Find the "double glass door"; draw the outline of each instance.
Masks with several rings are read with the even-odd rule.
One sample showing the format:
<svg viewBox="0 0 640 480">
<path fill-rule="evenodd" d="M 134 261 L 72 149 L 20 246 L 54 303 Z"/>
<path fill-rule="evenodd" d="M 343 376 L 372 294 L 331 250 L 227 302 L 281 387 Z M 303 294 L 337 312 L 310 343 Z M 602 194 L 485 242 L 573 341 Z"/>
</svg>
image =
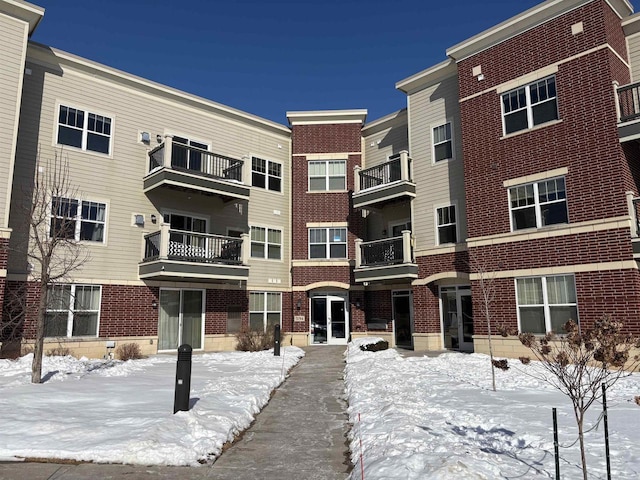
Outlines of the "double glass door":
<svg viewBox="0 0 640 480">
<path fill-rule="evenodd" d="M 346 309 L 346 299 L 342 297 L 326 295 L 328 296 L 315 296 L 311 298 L 311 344 L 347 344 L 348 320 Z"/>
<path fill-rule="evenodd" d="M 441 287 L 442 322 L 444 345 L 445 349 L 450 349 L 470 352 L 473 351 L 473 335 L 474 331 L 471 292 L 469 287 L 462 287 L 452 286 L 450 287 Z"/>
<path fill-rule="evenodd" d="M 160 294 L 160 306 L 158 336 L 158 350 L 174 350 L 183 344 L 188 344 L 194 349 L 203 349 L 203 343 L 204 292 L 200 290 L 183 290 L 161 289 Z"/>
</svg>

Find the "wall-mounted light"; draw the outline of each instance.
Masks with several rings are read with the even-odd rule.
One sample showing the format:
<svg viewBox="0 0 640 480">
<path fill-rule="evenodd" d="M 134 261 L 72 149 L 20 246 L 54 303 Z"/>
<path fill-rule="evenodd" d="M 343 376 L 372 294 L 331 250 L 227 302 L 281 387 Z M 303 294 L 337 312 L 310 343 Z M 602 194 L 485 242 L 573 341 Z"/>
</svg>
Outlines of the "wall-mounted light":
<svg viewBox="0 0 640 480">
<path fill-rule="evenodd" d="M 299 310 L 301 309 L 301 301 L 299 298 L 296 303 L 296 307 L 298 311 Z"/>
<path fill-rule="evenodd" d="M 360 309 L 361 305 L 360 301 L 358 300 L 356 300 L 355 304 L 356 308 Z"/>
<path fill-rule="evenodd" d="M 162 141 L 162 136 L 161 134 L 157 134 L 156 139 L 158 143 L 161 143 Z"/>
<path fill-rule="evenodd" d="M 151 304 L 152 308 L 156 309 L 158 306 L 158 304 L 156 300 L 154 299 Z"/>
<path fill-rule="evenodd" d="M 150 218 L 152 223 L 156 225 L 157 219 L 156 215 L 152 214 L 151 213 Z"/>
</svg>

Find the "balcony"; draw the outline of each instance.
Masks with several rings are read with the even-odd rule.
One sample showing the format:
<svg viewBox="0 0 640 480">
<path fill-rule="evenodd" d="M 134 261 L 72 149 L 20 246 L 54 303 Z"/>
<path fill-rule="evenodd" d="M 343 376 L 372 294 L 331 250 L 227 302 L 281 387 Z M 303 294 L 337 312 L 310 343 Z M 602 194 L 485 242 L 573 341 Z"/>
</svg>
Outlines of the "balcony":
<svg viewBox="0 0 640 480">
<path fill-rule="evenodd" d="M 161 225 L 160 230 L 144 236 L 144 257 L 139 266 L 139 275 L 140 279 L 193 282 L 232 283 L 248 279 L 249 271 L 248 263 L 249 247 L 248 234 L 240 238 L 175 230 L 170 229 L 168 225 Z"/>
<path fill-rule="evenodd" d="M 383 164 L 363 170 L 359 167 L 355 167 L 355 187 L 353 195 L 353 204 L 354 208 L 370 207 L 375 208 L 381 208 L 389 203 L 410 199 L 416 196 L 416 188 L 411 179 L 411 161 L 407 151 L 403 151 L 392 157 L 389 161 Z"/>
<path fill-rule="evenodd" d="M 356 240 L 356 261 L 354 273 L 356 282 L 394 282 L 400 280 L 409 280 L 418 278 L 418 267 L 413 260 L 410 231 L 404 230 L 402 236 L 386 239 L 364 242 L 360 239 Z"/>
<path fill-rule="evenodd" d="M 619 138 L 621 142 L 636 140 L 640 139 L 640 82 L 623 86 L 616 88 L 618 115 L 619 120 L 618 127 Z"/>
<path fill-rule="evenodd" d="M 193 146 L 174 142 L 172 136 L 166 136 L 165 141 L 149 152 L 149 170 L 143 181 L 143 189 L 145 193 L 163 188 L 170 188 L 194 191 L 211 195 L 218 195 L 225 201 L 240 199 L 248 200 L 250 193 L 250 188 L 243 184 L 243 175 L 244 161 L 228 157 Z"/>
</svg>

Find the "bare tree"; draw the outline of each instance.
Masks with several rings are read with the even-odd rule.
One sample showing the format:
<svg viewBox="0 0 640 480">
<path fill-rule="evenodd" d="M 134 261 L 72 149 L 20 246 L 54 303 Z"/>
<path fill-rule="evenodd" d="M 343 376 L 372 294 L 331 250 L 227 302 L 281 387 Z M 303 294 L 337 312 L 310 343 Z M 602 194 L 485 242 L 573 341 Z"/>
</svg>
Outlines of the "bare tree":
<svg viewBox="0 0 640 480">
<path fill-rule="evenodd" d="M 55 152 L 53 159 L 42 161 L 39 154 L 35 172 L 32 191 L 25 202 L 25 208 L 29 225 L 29 235 L 26 246 L 26 255 L 29 262 L 31 279 L 38 284 L 38 303 L 36 309 L 36 320 L 34 354 L 32 366 L 32 383 L 41 383 L 41 378 L 47 304 L 49 297 L 48 292 L 57 284 L 68 282 L 71 273 L 83 266 L 90 259 L 86 248 L 79 240 L 76 230 L 76 223 L 81 214 L 78 189 L 71 185 L 68 160 L 62 158 L 61 153 Z"/>
<path fill-rule="evenodd" d="M 631 356 L 631 349 L 640 347 L 640 338 L 623 333 L 622 323 L 613 321 L 609 316 L 604 316 L 590 328 L 582 332 L 577 323 L 573 321 L 567 322 L 564 327 L 566 335 L 559 336 L 552 332 L 542 337 L 538 337 L 531 333 L 523 333 L 518 336 L 522 344 L 530 349 L 541 365 L 550 375 L 542 375 L 538 378 L 548 383 L 570 398 L 573 408 L 578 430 L 583 476 L 587 480 L 587 470 L 584 440 L 584 420 L 585 414 L 591 405 L 602 397 L 601 385 L 608 389 L 620 378 L 629 373 L 624 369 L 633 370 L 640 365 L 640 355 Z M 521 357 L 522 363 L 528 363 L 528 357 Z"/>
</svg>

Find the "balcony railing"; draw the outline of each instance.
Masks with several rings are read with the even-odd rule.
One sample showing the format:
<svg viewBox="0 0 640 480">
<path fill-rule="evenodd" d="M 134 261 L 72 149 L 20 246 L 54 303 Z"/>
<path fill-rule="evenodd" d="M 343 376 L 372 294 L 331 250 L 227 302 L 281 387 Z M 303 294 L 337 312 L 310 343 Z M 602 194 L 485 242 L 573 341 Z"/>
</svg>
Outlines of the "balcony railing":
<svg viewBox="0 0 640 480">
<path fill-rule="evenodd" d="M 619 109 L 620 122 L 622 123 L 634 120 L 640 118 L 640 82 L 627 85 L 617 88 L 618 105 Z"/>
<path fill-rule="evenodd" d="M 398 154 L 391 157 L 389 161 L 384 163 L 361 171 L 360 167 L 356 167 L 355 174 L 355 193 L 365 190 L 374 188 L 403 180 L 407 181 L 411 181 L 411 160 L 408 155 L 408 151 L 403 151 Z"/>
<path fill-rule="evenodd" d="M 407 230 L 402 232 L 402 236 L 366 242 L 360 240 L 356 240 L 356 268 L 412 263 L 411 232 Z"/>
<path fill-rule="evenodd" d="M 156 260 L 175 260 L 187 262 L 212 263 L 218 263 L 234 265 L 245 263 L 243 255 L 246 251 L 243 238 L 231 237 L 169 229 L 169 225 L 162 225 L 161 230 L 144 236 L 144 257 L 143 262 L 148 262 Z"/>
<path fill-rule="evenodd" d="M 164 142 L 149 152 L 149 173 L 165 166 L 180 171 L 213 178 L 236 182 L 242 182 L 243 161 L 222 155 L 190 145 L 174 142 L 171 136 L 167 136 Z"/>
</svg>

